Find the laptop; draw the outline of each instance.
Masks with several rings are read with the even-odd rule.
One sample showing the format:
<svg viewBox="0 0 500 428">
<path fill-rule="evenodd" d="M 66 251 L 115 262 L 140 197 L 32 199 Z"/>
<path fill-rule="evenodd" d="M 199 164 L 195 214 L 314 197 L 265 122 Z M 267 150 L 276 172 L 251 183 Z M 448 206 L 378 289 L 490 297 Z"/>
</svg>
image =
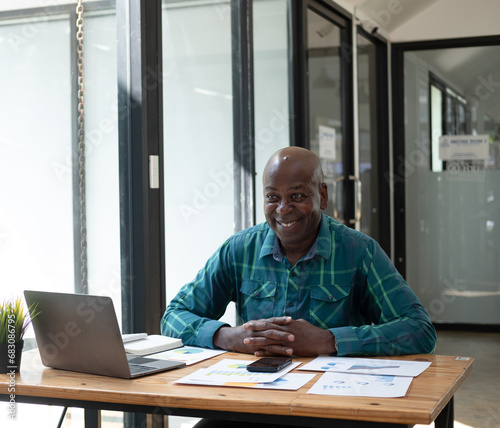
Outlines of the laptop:
<svg viewBox="0 0 500 428">
<path fill-rule="evenodd" d="M 113 303 L 110 297 L 102 296 L 25 290 L 24 294 L 29 309 L 35 304 L 39 314 L 32 319 L 32 323 L 43 366 L 53 368 L 121 378 L 134 378 L 185 366 L 185 362 L 156 359 L 148 357 L 127 356 L 124 346 Z"/>
</svg>

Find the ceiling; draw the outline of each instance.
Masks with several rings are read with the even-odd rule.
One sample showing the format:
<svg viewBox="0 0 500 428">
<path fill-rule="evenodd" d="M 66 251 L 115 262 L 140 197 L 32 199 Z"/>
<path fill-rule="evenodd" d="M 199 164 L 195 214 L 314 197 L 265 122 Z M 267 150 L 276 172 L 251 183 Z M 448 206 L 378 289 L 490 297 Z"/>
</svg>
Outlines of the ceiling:
<svg viewBox="0 0 500 428">
<path fill-rule="evenodd" d="M 438 22 L 444 22 L 443 27 L 459 27 L 468 29 L 467 37 L 474 35 L 474 28 L 477 29 L 477 35 L 494 34 L 500 34 L 498 23 L 482 34 L 481 29 L 488 25 L 486 17 L 492 15 L 498 16 L 500 2 L 491 2 L 487 0 L 476 0 L 473 7 L 468 2 L 453 0 L 453 4 L 448 0 L 400 0 L 393 2 L 392 14 L 388 9 L 391 0 L 343 0 L 357 9 L 355 13 L 367 18 L 373 24 L 383 24 L 383 30 L 388 39 L 395 43 L 394 36 L 401 37 L 405 28 L 420 28 L 419 39 L 410 41 L 416 41 L 426 39 L 433 26 L 428 19 L 432 17 Z M 500 123 L 500 46 L 480 46 L 467 48 L 439 49 L 420 51 L 412 51 L 412 53 L 431 66 L 434 71 L 463 96 L 472 102 L 480 102 L 483 110 L 498 123 Z M 442 38 L 454 38 L 463 36 L 452 31 L 448 33 L 444 29 Z M 460 17 L 454 12 L 452 21 L 450 21 L 450 5 L 455 6 Z M 484 19 L 479 20 L 474 17 L 476 10 L 483 14 Z M 424 27 L 427 22 L 429 27 Z"/>
<path fill-rule="evenodd" d="M 480 105 L 482 110 L 496 122 L 500 124 L 500 46 L 482 46 L 478 47 L 445 49 L 421 51 L 415 51 L 414 54 L 427 63 L 432 65 L 440 74 L 446 78 L 449 84 L 454 85 L 454 89 L 467 99 L 470 105 Z"/>
<path fill-rule="evenodd" d="M 382 27 L 386 33 L 390 34 L 406 22 L 411 20 L 422 11 L 428 8 L 440 0 L 400 0 L 396 1 L 384 0 L 345 0 L 345 2 L 357 8 L 357 12 L 362 14 L 366 17 L 373 23 Z"/>
</svg>

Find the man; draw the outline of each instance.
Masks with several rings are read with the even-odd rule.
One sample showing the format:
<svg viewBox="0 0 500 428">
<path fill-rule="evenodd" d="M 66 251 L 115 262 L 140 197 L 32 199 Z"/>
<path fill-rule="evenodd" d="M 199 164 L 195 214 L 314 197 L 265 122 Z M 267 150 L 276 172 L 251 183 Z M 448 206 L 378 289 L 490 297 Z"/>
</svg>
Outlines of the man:
<svg viewBox="0 0 500 428">
<path fill-rule="evenodd" d="M 161 326 L 162 334 L 182 338 L 184 344 L 253 354 L 258 356 L 277 355 L 314 356 L 319 354 L 356 355 L 393 355 L 434 352 L 436 339 L 435 330 L 423 306 L 378 244 L 371 238 L 339 223 L 322 213 L 328 202 L 327 189 L 318 157 L 310 151 L 299 147 L 288 147 L 278 151 L 270 158 L 263 172 L 264 204 L 266 222 L 235 234 L 226 241 L 209 260 L 193 281 L 185 285 L 167 307 Z M 236 301 L 238 325 L 233 327 L 218 321 L 230 301 Z"/>
</svg>

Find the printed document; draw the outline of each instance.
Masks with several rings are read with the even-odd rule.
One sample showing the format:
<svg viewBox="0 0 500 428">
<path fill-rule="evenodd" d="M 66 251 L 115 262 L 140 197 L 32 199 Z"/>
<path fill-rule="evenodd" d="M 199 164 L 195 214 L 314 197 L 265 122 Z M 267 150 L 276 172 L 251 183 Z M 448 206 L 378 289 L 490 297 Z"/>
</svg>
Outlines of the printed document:
<svg viewBox="0 0 500 428">
<path fill-rule="evenodd" d="M 197 380 L 198 384 L 213 385 L 223 385 L 227 383 L 267 383 L 274 382 L 285 374 L 297 367 L 300 363 L 293 363 L 277 373 L 261 372 L 248 372 L 245 367 L 253 361 L 243 360 L 224 359 L 208 368 L 209 369 L 201 369 L 191 374 L 188 378 L 192 381 Z M 181 382 L 182 379 L 176 382 Z"/>
<path fill-rule="evenodd" d="M 416 377 L 431 365 L 431 362 L 423 361 L 415 361 L 387 359 L 353 358 L 319 356 L 309 363 L 299 368 L 301 370 L 335 372 L 354 374 L 387 375 Z"/>
<path fill-rule="evenodd" d="M 328 372 L 323 374 L 313 387 L 307 392 L 310 394 L 349 396 L 370 397 L 379 397 L 388 398 L 405 396 L 413 378 L 411 377 L 384 375 L 364 375 Z"/>
</svg>

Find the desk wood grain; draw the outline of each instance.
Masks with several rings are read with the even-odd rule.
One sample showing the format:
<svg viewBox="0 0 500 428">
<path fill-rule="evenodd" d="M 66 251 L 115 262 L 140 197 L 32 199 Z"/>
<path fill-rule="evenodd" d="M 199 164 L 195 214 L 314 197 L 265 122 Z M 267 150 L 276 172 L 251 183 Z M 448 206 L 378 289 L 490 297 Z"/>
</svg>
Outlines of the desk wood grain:
<svg viewBox="0 0 500 428">
<path fill-rule="evenodd" d="M 401 398 L 379 398 L 312 395 L 306 393 L 322 374 L 315 371 L 316 376 L 298 391 L 282 391 L 244 388 L 185 385 L 173 383 L 178 379 L 201 368 L 206 368 L 225 358 L 254 360 L 254 356 L 229 353 L 183 368 L 131 380 L 113 378 L 45 368 L 41 364 L 37 350 L 24 353 L 20 372 L 16 376 L 15 392 L 17 396 L 44 397 L 63 399 L 169 408 L 191 409 L 230 412 L 340 419 L 407 424 L 430 424 L 439 414 L 471 371 L 475 360 L 446 356 L 417 355 L 397 357 L 392 359 L 427 361 L 432 363 L 430 367 L 414 379 L 406 396 Z M 9 375 L 0 375 L 0 394 L 8 394 Z M 295 358 L 296 362 L 309 362 L 311 358 Z"/>
</svg>

